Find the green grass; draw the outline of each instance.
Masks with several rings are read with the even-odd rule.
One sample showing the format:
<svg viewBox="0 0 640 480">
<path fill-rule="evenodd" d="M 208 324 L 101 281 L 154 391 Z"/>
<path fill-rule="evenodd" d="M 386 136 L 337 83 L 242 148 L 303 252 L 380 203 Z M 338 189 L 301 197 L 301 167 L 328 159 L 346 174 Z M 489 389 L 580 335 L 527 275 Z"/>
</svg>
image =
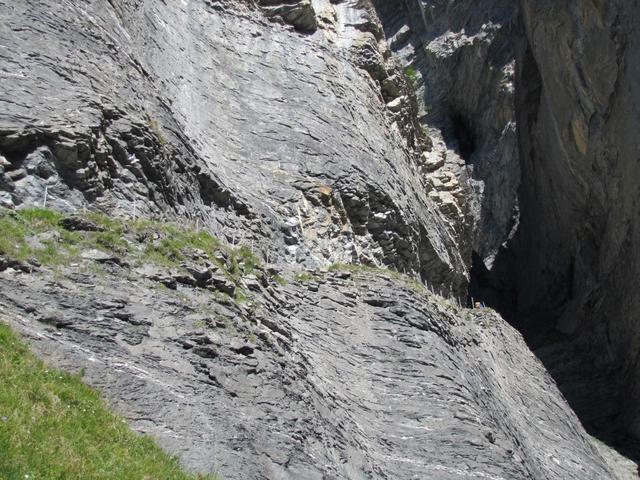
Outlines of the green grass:
<svg viewBox="0 0 640 480">
<path fill-rule="evenodd" d="M 328 271 L 349 271 L 355 273 L 362 272 L 382 275 L 399 282 L 403 284 L 408 288 L 422 295 L 428 295 L 428 289 L 420 282 L 414 278 L 407 275 L 391 269 L 358 264 L 352 264 L 336 263 L 329 266 Z"/>
<path fill-rule="evenodd" d="M 214 480 L 216 476 L 193 476 L 182 471 L 178 461 L 164 453 L 150 438 L 133 433 L 121 418 L 109 411 L 96 392 L 82 383 L 79 377 L 66 374 L 48 367 L 34 357 L 8 326 L 0 323 L 0 377 L 2 381 L 0 392 L 0 478 L 7 480 L 41 479 L 46 480 L 86 479 L 99 480 L 184 480 L 196 478 Z"/>
<path fill-rule="evenodd" d="M 412 66 L 409 66 L 404 69 L 404 72 L 406 76 L 409 80 L 412 88 L 416 89 L 418 85 L 418 76 L 416 68 Z"/>
<path fill-rule="evenodd" d="M 180 268 L 180 264 L 198 251 L 210 261 L 218 265 L 228 278 L 238 284 L 241 277 L 255 271 L 260 265 L 259 260 L 247 246 L 232 248 L 224 245 L 216 238 L 205 231 L 197 231 L 187 226 L 149 220 L 124 220 L 97 213 L 88 213 L 86 217 L 102 227 L 105 231 L 95 232 L 70 232 L 58 225 L 63 215 L 52 210 L 33 208 L 14 211 L 0 209 L 0 254 L 19 261 L 33 261 L 46 266 L 67 265 L 81 260 L 82 249 L 95 248 L 117 255 L 137 264 L 151 263 L 166 267 Z"/>
<path fill-rule="evenodd" d="M 59 248 L 58 244 L 60 240 L 71 246 L 77 238 L 73 232 L 62 232 L 57 222 L 63 217 L 56 212 L 44 209 L 35 208 L 18 211 L 20 212 L 4 211 L 0 212 L 0 253 L 19 261 L 35 260 L 40 263 L 53 265 L 63 263 L 66 257 L 73 249 Z M 54 237 L 37 242 L 42 245 L 31 245 L 26 240 L 30 237 L 47 232 L 56 232 L 60 238 Z"/>
<path fill-rule="evenodd" d="M 307 271 L 302 271 L 304 272 L 297 272 L 294 276 L 294 280 L 300 283 L 307 283 L 317 278 L 317 275 Z M 337 268 L 333 268 L 335 269 L 331 271 L 337 270 Z"/>
</svg>

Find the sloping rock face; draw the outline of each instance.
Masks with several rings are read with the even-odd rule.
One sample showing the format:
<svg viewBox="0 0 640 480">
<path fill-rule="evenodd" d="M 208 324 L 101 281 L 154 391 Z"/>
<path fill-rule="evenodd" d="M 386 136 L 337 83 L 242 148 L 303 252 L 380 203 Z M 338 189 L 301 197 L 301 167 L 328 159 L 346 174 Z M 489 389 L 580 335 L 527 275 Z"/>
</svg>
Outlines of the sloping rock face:
<svg viewBox="0 0 640 480">
<path fill-rule="evenodd" d="M 465 310 L 438 296 L 427 297 L 380 273 L 316 273 L 312 278 L 280 286 L 261 275 L 248 304 L 214 300 L 209 290 L 181 285 L 176 290 L 158 289 L 157 283 L 114 265 L 100 275 L 90 274 L 80 266 L 68 268 L 54 283 L 47 272 L 29 274 L 7 271 L 0 273 L 0 320 L 9 322 L 33 341 L 34 349 L 60 366 L 76 371 L 83 367 L 86 380 L 99 387 L 136 430 L 151 434 L 194 471 L 218 471 L 223 479 L 399 479 L 422 478 L 455 479 L 608 479 L 613 477 L 548 375 L 516 331 L 490 310 Z"/>
<path fill-rule="evenodd" d="M 640 58 L 637 54 L 640 38 L 638 23 L 640 8 L 637 2 L 549 1 L 522 1 L 522 14 L 527 40 L 519 54 L 518 89 L 518 119 L 523 181 L 521 188 L 521 229 L 513 249 L 517 258 L 514 274 L 516 278 L 518 320 L 539 332 L 554 327 L 570 338 L 577 338 L 579 346 L 596 365 L 595 369 L 611 379 L 609 396 L 619 395 L 618 416 L 606 420 L 611 424 L 617 422 L 638 438 L 640 434 L 640 324 L 637 320 L 640 304 L 637 288 L 640 271 L 640 235 L 637 185 L 640 178 L 638 129 L 640 122 L 639 96 Z M 594 392 L 592 387 L 583 390 L 586 398 Z M 625 385 L 616 393 L 616 383 Z"/>
<path fill-rule="evenodd" d="M 112 255 L 93 249 L 84 253 L 81 263 L 55 271 L 0 261 L 0 317 L 27 335 L 44 358 L 74 371 L 85 367 L 88 382 L 98 387 L 137 430 L 150 433 L 194 471 L 219 471 L 224 479 L 519 478 L 607 479 L 613 477 L 547 373 L 511 327 L 492 311 L 456 308 L 454 298 L 466 294 L 473 251 L 487 270 L 517 220 L 518 153 L 514 149 L 512 2 L 402 2 L 333 1 L 91 0 L 0 2 L 0 205 L 9 208 L 42 205 L 72 213 L 88 208 L 124 217 L 167 218 L 210 231 L 229 244 L 248 247 L 285 276 L 285 284 L 276 283 L 266 268 L 240 285 L 213 277 L 216 294 L 202 287 L 197 269 L 182 277 L 151 268 L 136 271 Z M 521 79 L 530 78 L 519 94 L 523 124 L 537 136 L 522 150 L 525 178 L 535 178 L 520 197 L 529 212 L 521 230 L 550 248 L 561 240 L 563 251 L 595 256 L 590 243 L 570 242 L 530 215 L 539 188 L 550 200 L 557 192 L 535 168 L 553 138 L 532 112 L 542 96 L 542 68 L 533 61 L 536 45 L 523 57 Z M 355 276 L 319 270 L 335 261 L 388 267 L 422 280 L 442 295 L 418 293 L 403 281 L 367 269 Z M 632 178 L 618 163 L 619 180 L 609 193 L 630 216 Z M 569 228 L 580 218 L 571 208 L 603 192 L 595 188 L 593 195 L 575 196 L 553 226 Z M 548 285 L 567 267 L 560 261 L 531 278 Z M 524 11 L 530 37 L 536 30 L 537 6 Z M 594 30 L 614 25 L 631 40 L 627 24 L 603 19 Z M 613 133 L 612 122 L 604 111 L 597 127 Z M 237 287 L 252 291 L 248 303 L 232 296 Z M 624 111 L 634 106 L 615 95 L 608 99 Z M 631 89 L 630 72 L 619 75 L 620 89 Z M 585 132 L 578 121 L 570 130 L 577 139 Z M 633 271 L 634 255 L 625 252 L 628 271 Z M 550 100 L 544 107 L 550 120 L 556 107 Z M 313 271 L 304 282 L 299 275 L 303 266 Z M 543 265 L 537 253 L 526 267 Z M 601 216 L 593 225 L 612 229 Z M 613 229 L 610 239 L 629 238 Z"/>
<path fill-rule="evenodd" d="M 329 35 L 319 31 L 313 38 L 267 23 L 260 13 L 241 3 L 125 1 L 105 2 L 23 2 L 2 8 L 2 61 L 8 86 L 2 93 L 1 139 L 3 200 L 5 204 L 43 203 L 46 188 L 49 205 L 70 210 L 92 203 L 110 211 L 129 214 L 135 208 L 139 215 L 177 215 L 202 220 L 210 229 L 238 240 L 278 247 L 271 255 L 311 264 L 358 261 L 392 265 L 400 271 L 413 271 L 446 291 L 464 292 L 468 265 L 456 245 L 455 234 L 426 193 L 405 138 L 388 117 L 378 87 L 354 63 L 343 59 L 364 32 L 346 27 Z M 325 18 L 337 25 L 345 21 L 329 3 Z"/>
</svg>

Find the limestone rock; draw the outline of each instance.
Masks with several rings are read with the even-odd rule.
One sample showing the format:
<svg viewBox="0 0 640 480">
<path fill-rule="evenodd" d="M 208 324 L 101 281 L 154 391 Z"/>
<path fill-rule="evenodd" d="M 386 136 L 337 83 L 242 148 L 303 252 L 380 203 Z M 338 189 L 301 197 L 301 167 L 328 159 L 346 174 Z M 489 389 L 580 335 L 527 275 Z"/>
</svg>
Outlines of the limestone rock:
<svg viewBox="0 0 640 480">
<path fill-rule="evenodd" d="M 182 288 L 178 303 L 175 294 L 129 272 L 127 276 L 108 273 L 93 280 L 97 288 L 77 289 L 74 270 L 65 270 L 52 285 L 45 274 L 0 274 L 0 321 L 11 323 L 31 340 L 35 350 L 57 366 L 84 367 L 86 381 L 100 388 L 111 404 L 127 406 L 120 410 L 135 428 L 144 429 L 193 471 L 216 471 L 226 479 L 269 478 L 388 478 L 409 479 L 428 475 L 434 478 L 467 479 L 471 475 L 509 479 L 547 478 L 580 479 L 614 479 L 557 389 L 518 333 L 489 309 L 465 310 L 436 295 L 426 296 L 376 271 L 348 275 L 317 272 L 316 288 L 309 290 L 304 283 L 274 284 L 253 299 L 260 305 L 258 312 L 246 314 L 232 302 L 224 305 L 206 289 Z M 66 306 L 46 323 L 36 319 L 49 304 Z M 73 319 L 73 325 L 60 324 L 55 336 L 49 330 L 60 319 Z M 215 310 L 215 322 L 202 315 Z"/>
<path fill-rule="evenodd" d="M 527 327 L 534 331 L 556 329 L 571 340 L 563 348 L 584 347 L 590 359 L 587 376 L 598 377 L 605 371 L 608 381 L 598 388 L 582 388 L 575 399 L 577 405 L 592 405 L 602 398 L 620 399 L 615 416 L 619 421 L 613 424 L 601 417 L 599 427 L 640 437 L 640 372 L 637 353 L 640 343 L 639 304 L 636 295 L 640 253 L 640 241 L 637 180 L 640 176 L 640 165 L 638 161 L 640 114 L 634 105 L 640 91 L 637 74 L 640 63 L 634 47 L 640 40 L 638 25 L 640 8 L 636 1 L 580 2 L 580 10 L 574 10 L 566 3 L 522 1 L 525 35 L 519 59 L 517 98 L 523 177 L 529 180 L 520 187 L 520 227 L 505 256 L 514 275 L 507 282 L 515 286 L 516 316 L 529 320 Z"/>
<path fill-rule="evenodd" d="M 292 25 L 297 29 L 304 32 L 312 32 L 316 30 L 318 25 L 314 8 L 310 0 L 295 0 L 291 1 L 273 0 L 258 0 L 258 3 L 266 16 L 271 17 L 277 17 Z"/>
</svg>

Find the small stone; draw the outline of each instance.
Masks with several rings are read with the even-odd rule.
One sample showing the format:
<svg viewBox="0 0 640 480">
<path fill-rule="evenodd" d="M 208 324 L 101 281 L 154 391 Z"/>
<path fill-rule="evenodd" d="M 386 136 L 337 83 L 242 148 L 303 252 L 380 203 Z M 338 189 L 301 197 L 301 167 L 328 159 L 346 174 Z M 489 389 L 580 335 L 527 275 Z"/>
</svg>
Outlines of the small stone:
<svg viewBox="0 0 640 480">
<path fill-rule="evenodd" d="M 203 358 L 214 358 L 218 356 L 216 349 L 211 345 L 199 345 L 192 348 L 191 351 L 197 355 Z"/>
<path fill-rule="evenodd" d="M 392 38 L 390 43 L 391 49 L 395 49 L 407 41 L 411 34 L 411 30 L 408 25 L 403 25 Z"/>
<path fill-rule="evenodd" d="M 172 276 L 175 281 L 176 282 L 180 284 L 191 286 L 196 286 L 197 282 L 194 277 L 193 277 L 189 275 L 178 273 L 177 273 Z"/>
<path fill-rule="evenodd" d="M 211 278 L 212 276 L 212 271 L 208 267 L 199 265 L 189 264 L 184 264 L 183 266 L 188 273 L 191 274 L 197 283 L 198 286 L 204 287 Z"/>
<path fill-rule="evenodd" d="M 423 167 L 429 172 L 433 172 L 443 166 L 445 162 L 443 157 L 441 153 L 423 152 L 422 156 L 423 158 Z"/>
<path fill-rule="evenodd" d="M 222 292 L 232 296 L 235 294 L 236 288 L 235 284 L 225 277 L 217 275 L 210 277 L 207 286 L 208 288 Z"/>
<path fill-rule="evenodd" d="M 230 349 L 235 352 L 244 356 L 250 356 L 254 354 L 255 346 L 248 343 L 232 342 L 230 346 Z"/>
<path fill-rule="evenodd" d="M 347 270 L 343 271 L 338 271 L 334 273 L 334 275 L 336 278 L 343 279 L 349 279 L 352 277 L 352 273 L 349 271 L 345 271 Z"/>
<path fill-rule="evenodd" d="M 259 292 L 261 289 L 261 285 L 258 279 L 255 275 L 246 275 L 242 280 L 247 289 L 248 289 L 255 292 Z"/>
<path fill-rule="evenodd" d="M 114 254 L 107 253 L 97 249 L 90 249 L 84 250 L 81 254 L 81 258 L 98 262 L 99 263 L 114 263 L 119 264 L 120 262 L 118 258 Z"/>
<path fill-rule="evenodd" d="M 13 209 L 15 206 L 11 194 L 8 192 L 0 192 L 0 207 L 6 208 L 9 209 Z"/>
<path fill-rule="evenodd" d="M 395 113 L 400 111 L 402 109 L 404 102 L 406 98 L 405 96 L 401 96 L 401 97 L 396 98 L 390 102 L 386 105 L 389 110 Z"/>
<path fill-rule="evenodd" d="M 27 174 L 26 170 L 21 168 L 16 170 L 10 171 L 5 173 L 5 176 L 10 180 L 14 182 L 19 180 L 25 178 Z"/>
<path fill-rule="evenodd" d="M 63 328 L 73 324 L 73 322 L 69 320 L 64 318 L 63 314 L 56 312 L 50 312 L 52 313 L 47 313 L 40 317 L 39 321 L 46 324 L 51 325 L 57 328 Z"/>
</svg>

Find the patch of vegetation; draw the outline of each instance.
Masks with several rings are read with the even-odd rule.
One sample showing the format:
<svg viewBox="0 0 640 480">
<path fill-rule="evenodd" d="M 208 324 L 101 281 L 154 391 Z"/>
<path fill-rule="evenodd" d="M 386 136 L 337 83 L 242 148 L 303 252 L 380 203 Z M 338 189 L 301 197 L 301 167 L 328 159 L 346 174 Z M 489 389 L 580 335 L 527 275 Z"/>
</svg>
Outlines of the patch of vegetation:
<svg viewBox="0 0 640 480">
<path fill-rule="evenodd" d="M 418 74 L 416 68 L 413 66 L 407 66 L 404 70 L 404 72 L 410 83 L 413 89 L 416 89 L 418 85 Z"/>
<path fill-rule="evenodd" d="M 362 272 L 372 274 L 378 274 L 402 283 L 408 288 L 422 295 L 428 294 L 428 290 L 421 282 L 410 276 L 391 269 L 358 264 L 352 264 L 336 263 L 329 266 L 328 271 L 349 271 L 355 273 Z"/>
<path fill-rule="evenodd" d="M 294 280 L 301 283 L 306 283 L 314 280 L 317 276 L 312 273 L 307 271 L 302 271 L 304 272 L 297 272 L 294 276 Z"/>
<path fill-rule="evenodd" d="M 205 320 L 203 319 L 199 319 L 194 322 L 193 327 L 199 329 L 206 329 L 208 326 Z"/>
<path fill-rule="evenodd" d="M 34 208 L 15 212 L 6 210 L 0 211 L 0 253 L 12 259 L 23 262 L 34 261 L 41 264 L 54 265 L 65 263 L 67 256 L 78 252 L 72 248 L 59 248 L 59 242 L 63 241 L 66 247 L 72 247 L 78 237 L 72 232 L 61 232 L 58 222 L 62 218 L 62 214 L 46 209 Z M 49 235 L 42 235 L 49 232 Z"/>
<path fill-rule="evenodd" d="M 159 124 L 156 120 L 152 119 L 150 119 L 147 123 L 148 128 L 155 134 L 159 141 L 161 145 L 165 145 L 167 142 L 166 137 L 165 137 Z"/>
<path fill-rule="evenodd" d="M 2 381 L 0 394 L 0 479 L 68 479 L 117 480 L 134 479 L 193 480 L 216 480 L 217 476 L 195 476 L 187 474 L 181 469 L 178 461 L 164 453 L 149 437 L 138 435 L 130 430 L 123 419 L 110 412 L 96 392 L 82 383 L 79 376 L 69 375 L 48 367 L 33 356 L 7 325 L 0 324 L 0 377 Z"/>
<path fill-rule="evenodd" d="M 240 278 L 255 271 L 261 265 L 258 257 L 246 246 L 234 248 L 224 245 L 216 238 L 207 232 L 172 223 L 147 220 L 128 220 L 115 218 L 95 212 L 87 213 L 85 217 L 101 227 L 102 231 L 69 232 L 58 223 L 65 216 L 52 210 L 33 208 L 13 211 L 0 208 L 0 254 L 25 263 L 30 261 L 49 266 L 66 265 L 81 260 L 82 250 L 93 248 L 126 258 L 135 264 L 150 264 L 179 269 L 182 262 L 196 258 L 205 259 L 217 265 L 228 278 L 238 285 Z M 238 289 L 240 301 L 244 294 Z"/>
<path fill-rule="evenodd" d="M 229 250 L 231 265 L 231 273 L 251 274 L 261 263 L 257 256 L 246 246 L 242 246 L 238 248 Z"/>
</svg>

